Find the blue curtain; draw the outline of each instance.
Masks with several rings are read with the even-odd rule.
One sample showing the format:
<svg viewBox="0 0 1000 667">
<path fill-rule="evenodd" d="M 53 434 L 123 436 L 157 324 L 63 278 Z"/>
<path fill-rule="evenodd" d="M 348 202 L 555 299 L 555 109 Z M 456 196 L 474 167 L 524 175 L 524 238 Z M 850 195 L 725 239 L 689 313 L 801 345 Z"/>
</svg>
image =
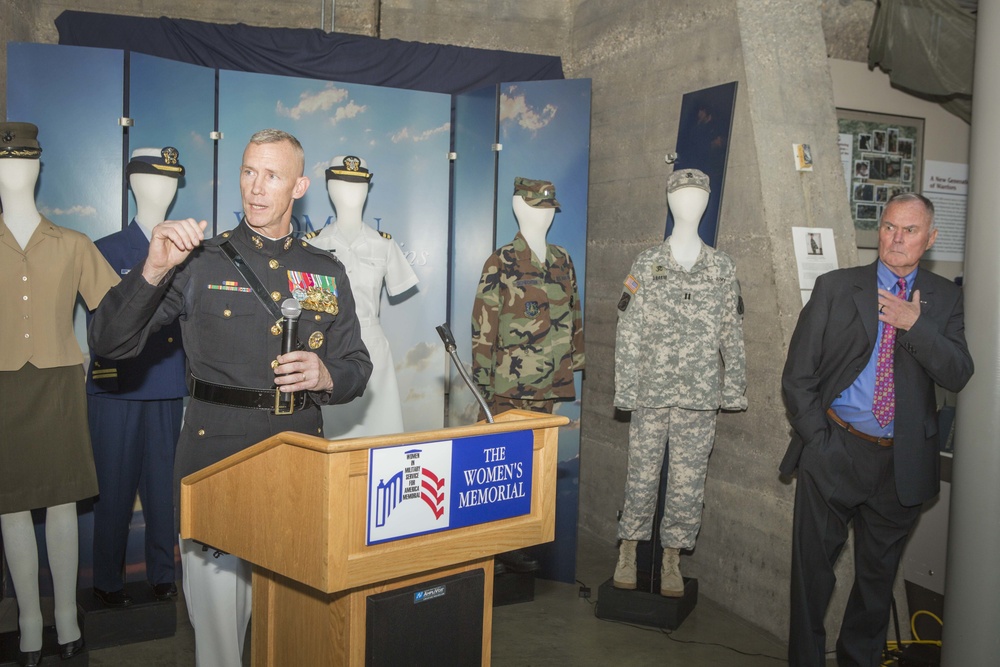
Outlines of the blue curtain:
<svg viewBox="0 0 1000 667">
<path fill-rule="evenodd" d="M 452 94 L 507 81 L 525 81 L 564 78 L 559 57 L 381 39 L 346 34 L 328 33 L 318 29 L 261 28 L 242 24 L 224 25 L 170 18 L 144 18 L 66 10 L 55 20 L 60 44 L 127 50 L 213 68 L 311 78 Z"/>
</svg>

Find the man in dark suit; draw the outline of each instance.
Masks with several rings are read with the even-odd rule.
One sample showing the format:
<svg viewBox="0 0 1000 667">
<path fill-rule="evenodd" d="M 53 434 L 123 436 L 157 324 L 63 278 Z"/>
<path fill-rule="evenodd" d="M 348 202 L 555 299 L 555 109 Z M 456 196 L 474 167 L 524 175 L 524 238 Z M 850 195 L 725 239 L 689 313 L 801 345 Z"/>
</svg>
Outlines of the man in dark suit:
<svg viewBox="0 0 1000 667">
<path fill-rule="evenodd" d="M 903 193 L 888 200 L 879 228 L 879 260 L 871 265 L 833 271 L 818 278 L 810 301 L 803 309 L 791 340 L 782 378 L 783 393 L 794 435 L 779 470 L 787 476 L 798 469 L 793 530 L 789 660 L 791 666 L 825 666 L 824 616 L 835 584 L 834 567 L 853 521 L 855 540 L 855 579 L 837 641 L 838 665 L 874 667 L 881 663 L 895 576 L 905 542 L 923 504 L 939 491 L 939 457 L 935 384 L 957 393 L 973 374 L 973 363 L 965 341 L 962 291 L 957 285 L 917 266 L 921 257 L 936 239 L 932 203 L 917 193 Z"/>
</svg>

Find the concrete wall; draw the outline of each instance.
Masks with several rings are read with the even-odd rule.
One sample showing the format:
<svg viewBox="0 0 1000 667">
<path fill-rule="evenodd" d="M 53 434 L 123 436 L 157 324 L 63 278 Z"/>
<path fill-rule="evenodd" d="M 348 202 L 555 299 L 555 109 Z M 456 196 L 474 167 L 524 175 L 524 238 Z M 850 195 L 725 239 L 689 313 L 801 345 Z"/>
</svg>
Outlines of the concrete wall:
<svg viewBox="0 0 1000 667">
<path fill-rule="evenodd" d="M 618 0 L 585 0 L 576 12 L 567 71 L 593 80 L 593 101 L 587 303 L 588 368 L 583 400 L 581 498 L 581 528 L 613 543 L 625 479 L 627 424 L 613 420 L 613 352 L 620 285 L 638 251 L 662 241 L 665 212 L 664 184 L 670 169 L 662 157 L 673 148 L 683 93 L 736 80 L 738 92 L 718 246 L 736 260 L 746 303 L 745 325 L 750 409 L 744 414 L 721 414 L 707 482 L 704 523 L 695 553 L 683 561 L 686 574 L 699 577 L 702 593 L 780 637 L 786 633 L 792 487 L 779 481 L 776 469 L 787 442 L 788 428 L 780 395 L 780 373 L 790 335 L 801 305 L 789 229 L 793 225 L 835 228 L 843 265 L 857 261 L 836 144 L 836 122 L 819 5 L 794 0 L 713 2 L 640 0 L 628 3 L 627 13 Z M 811 174 L 794 172 L 791 143 L 811 143 L 816 166 Z"/>
</svg>

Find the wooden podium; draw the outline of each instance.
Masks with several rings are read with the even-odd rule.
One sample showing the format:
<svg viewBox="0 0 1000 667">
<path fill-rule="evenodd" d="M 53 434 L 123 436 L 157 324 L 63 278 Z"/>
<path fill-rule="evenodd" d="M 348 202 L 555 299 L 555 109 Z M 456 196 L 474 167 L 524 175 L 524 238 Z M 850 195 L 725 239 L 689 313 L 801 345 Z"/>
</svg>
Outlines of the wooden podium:
<svg viewBox="0 0 1000 667">
<path fill-rule="evenodd" d="M 283 432 L 181 480 L 181 535 L 235 555 L 253 564 L 251 663 L 256 667 L 283 665 L 365 665 L 366 655 L 366 604 L 369 596 L 476 569 L 484 570 L 482 665 L 490 665 L 494 554 L 554 540 L 558 427 L 569 422 L 566 417 L 516 410 L 495 417 L 495 423 L 377 437 L 333 441 L 297 433 Z M 518 516 L 367 545 L 368 526 L 369 468 L 371 449 L 450 440 L 459 448 L 464 437 L 529 431 L 532 437 L 530 511 Z"/>
</svg>

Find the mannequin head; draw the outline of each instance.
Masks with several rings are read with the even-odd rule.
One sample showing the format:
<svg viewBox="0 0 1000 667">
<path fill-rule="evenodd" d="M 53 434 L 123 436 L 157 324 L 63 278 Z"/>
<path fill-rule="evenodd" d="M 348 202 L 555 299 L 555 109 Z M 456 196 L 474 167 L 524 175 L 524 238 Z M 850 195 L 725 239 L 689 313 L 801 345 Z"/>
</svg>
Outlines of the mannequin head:
<svg viewBox="0 0 1000 667">
<path fill-rule="evenodd" d="M 32 195 L 40 170 L 40 160 L 41 148 L 37 140 L 38 129 L 34 124 L 18 122 L 0 123 L 0 190 L 6 192 L 8 197 L 16 193 L 23 194 L 28 192 Z"/>
<path fill-rule="evenodd" d="M 556 199 L 555 186 L 548 181 L 515 177 L 514 182 L 514 192 L 512 200 L 512 207 L 522 235 L 537 258 L 544 262 L 546 257 L 546 246 L 545 237 L 560 203 Z"/>
<path fill-rule="evenodd" d="M 682 169 L 672 172 L 668 179 L 666 188 L 668 205 L 677 224 L 697 225 L 707 206 L 711 192 L 709 178 L 706 174 L 696 169 Z"/>
<path fill-rule="evenodd" d="M 163 148 L 140 148 L 133 151 L 131 159 L 125 170 L 137 205 L 136 220 L 147 232 L 165 219 L 167 211 L 177 192 L 180 177 L 184 174 L 184 168 L 179 162 L 179 155 L 176 149 L 169 147 Z"/>
<path fill-rule="evenodd" d="M 327 188 L 329 195 L 337 213 L 337 220 L 342 224 L 348 222 L 360 223 L 362 210 L 368 195 L 369 187 L 373 174 L 368 168 L 367 162 L 362 158 L 351 155 L 335 156 L 331 161 L 331 166 L 326 170 Z"/>
<path fill-rule="evenodd" d="M 554 218 L 556 208 L 539 208 L 533 207 L 526 202 L 524 198 L 516 194 L 512 198 L 512 204 L 514 215 L 523 234 L 540 233 L 544 236 L 547 232 Z"/>
</svg>

